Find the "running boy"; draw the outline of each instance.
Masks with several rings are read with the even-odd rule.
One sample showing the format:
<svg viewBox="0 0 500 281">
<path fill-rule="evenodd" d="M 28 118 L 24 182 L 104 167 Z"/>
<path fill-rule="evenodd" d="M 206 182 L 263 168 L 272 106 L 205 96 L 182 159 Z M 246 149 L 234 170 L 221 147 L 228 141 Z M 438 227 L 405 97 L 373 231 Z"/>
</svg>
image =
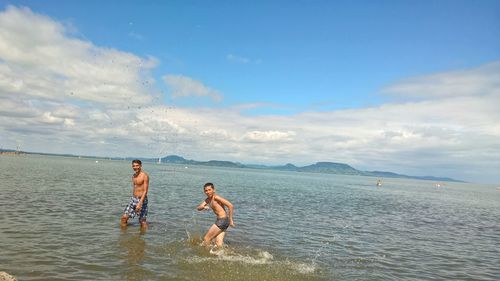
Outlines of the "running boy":
<svg viewBox="0 0 500 281">
<path fill-rule="evenodd" d="M 223 244 L 223 240 L 225 235 L 225 232 L 229 226 L 234 227 L 233 218 L 233 205 L 227 200 L 218 195 L 215 194 L 215 186 L 211 183 L 206 183 L 204 186 L 204 193 L 208 196 L 197 208 L 198 211 L 207 210 L 211 208 L 217 217 L 216 221 L 210 228 L 205 235 L 203 244 L 207 246 L 210 245 L 211 241 L 215 238 L 216 246 L 220 248 Z"/>
</svg>

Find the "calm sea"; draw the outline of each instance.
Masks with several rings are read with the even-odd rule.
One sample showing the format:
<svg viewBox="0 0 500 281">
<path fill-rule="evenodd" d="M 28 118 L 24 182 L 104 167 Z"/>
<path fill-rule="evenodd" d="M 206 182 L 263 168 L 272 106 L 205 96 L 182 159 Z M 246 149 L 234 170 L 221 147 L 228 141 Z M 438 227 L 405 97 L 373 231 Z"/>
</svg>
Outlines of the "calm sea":
<svg viewBox="0 0 500 281">
<path fill-rule="evenodd" d="M 125 231 L 119 228 L 120 215 L 131 194 L 131 167 L 130 162 L 41 156 L 0 156 L 0 194 L 2 211 L 0 215 L 0 271 L 6 271 L 21 280 L 303 280 L 500 280 L 500 191 L 493 186 L 456 183 L 447 183 L 437 188 L 434 182 L 385 178 L 381 187 L 375 187 L 376 179 L 367 177 L 189 166 L 145 163 L 143 168 L 150 174 L 149 211 L 150 228 L 142 234 L 135 219 Z M 195 207 L 205 198 L 201 186 L 208 181 L 215 183 L 219 194 L 228 199 L 235 205 L 235 228 L 230 228 L 226 237 L 227 247 L 221 251 L 212 253 L 199 245 L 202 236 L 215 219 L 212 212 L 196 212 Z"/>
</svg>

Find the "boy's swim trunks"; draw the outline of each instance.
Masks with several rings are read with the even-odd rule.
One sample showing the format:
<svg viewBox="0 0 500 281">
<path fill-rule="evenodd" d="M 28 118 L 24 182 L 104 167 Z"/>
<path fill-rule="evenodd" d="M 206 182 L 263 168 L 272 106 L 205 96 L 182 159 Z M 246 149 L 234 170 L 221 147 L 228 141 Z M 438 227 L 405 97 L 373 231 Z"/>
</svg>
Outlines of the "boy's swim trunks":
<svg viewBox="0 0 500 281">
<path fill-rule="evenodd" d="M 227 217 L 223 217 L 225 218 L 217 218 L 216 222 L 215 223 L 217 227 L 223 231 L 224 231 L 228 228 L 230 223 L 229 222 L 229 218 Z"/>
</svg>

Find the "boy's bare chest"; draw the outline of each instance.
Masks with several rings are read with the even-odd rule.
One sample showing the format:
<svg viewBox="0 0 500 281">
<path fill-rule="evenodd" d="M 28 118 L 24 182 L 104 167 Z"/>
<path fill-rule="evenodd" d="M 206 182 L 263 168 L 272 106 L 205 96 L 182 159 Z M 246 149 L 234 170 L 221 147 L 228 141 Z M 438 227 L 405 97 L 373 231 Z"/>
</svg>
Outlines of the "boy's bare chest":
<svg viewBox="0 0 500 281">
<path fill-rule="evenodd" d="M 135 186 L 142 186 L 144 183 L 144 176 L 142 175 L 138 175 L 137 177 L 133 177 L 133 182 Z"/>
</svg>

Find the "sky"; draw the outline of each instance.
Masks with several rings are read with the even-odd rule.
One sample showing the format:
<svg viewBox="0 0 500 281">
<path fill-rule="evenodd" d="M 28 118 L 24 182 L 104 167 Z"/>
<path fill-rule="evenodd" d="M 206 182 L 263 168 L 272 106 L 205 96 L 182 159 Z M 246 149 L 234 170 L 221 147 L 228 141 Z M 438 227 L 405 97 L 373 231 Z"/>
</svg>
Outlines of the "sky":
<svg viewBox="0 0 500 281">
<path fill-rule="evenodd" d="M 345 163 L 364 171 L 390 171 L 402 174 L 444 176 L 472 182 L 500 184 L 500 1 L 429 1 L 133 1 L 0 1 L 0 148 L 39 152 L 111 157 L 161 157 L 172 154 L 195 160 L 225 160 L 249 164 L 279 165 L 289 163 L 301 166 L 323 161 Z"/>
</svg>

